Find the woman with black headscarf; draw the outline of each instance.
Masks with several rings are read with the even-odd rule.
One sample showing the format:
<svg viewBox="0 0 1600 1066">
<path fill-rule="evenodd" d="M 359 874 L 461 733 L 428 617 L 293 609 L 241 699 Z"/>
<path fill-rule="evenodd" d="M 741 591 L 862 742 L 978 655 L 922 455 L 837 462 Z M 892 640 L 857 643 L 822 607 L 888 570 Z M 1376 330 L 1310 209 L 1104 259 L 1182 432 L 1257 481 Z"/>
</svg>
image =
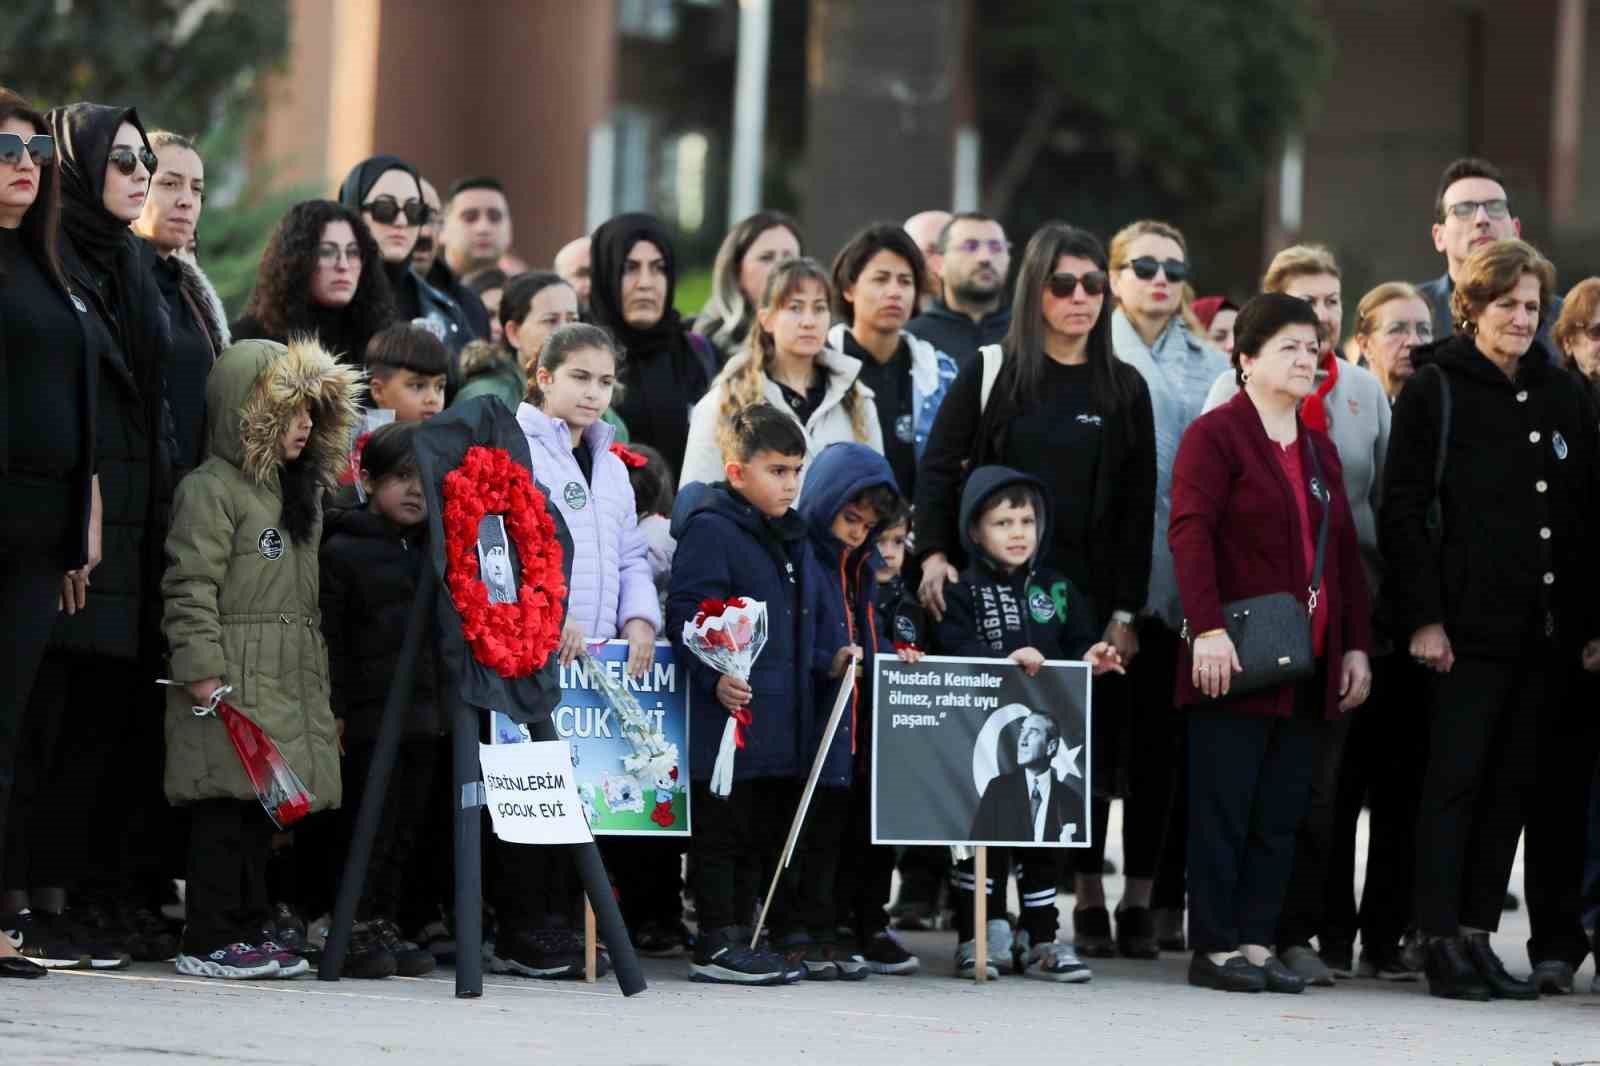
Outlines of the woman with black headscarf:
<svg viewBox="0 0 1600 1066">
<path fill-rule="evenodd" d="M 62 915 L 68 884 L 119 908 L 127 899 L 129 856 L 153 849 L 128 831 L 131 817 L 166 809 L 159 792 L 160 726 L 154 711 L 160 662 L 158 591 L 172 441 L 163 396 L 162 368 L 171 342 L 165 302 L 154 281 L 155 251 L 128 228 L 141 213 L 156 160 L 134 109 L 81 103 L 51 110 L 46 117 L 59 157 L 62 223 L 61 260 L 70 288 L 110 337 L 98 351 L 94 397 L 95 471 L 103 507 L 103 558 L 83 596 L 83 608 L 57 618 L 26 712 L 13 807 L 7 833 L 3 912 L 32 907 L 30 937 L 72 944 L 105 965 L 128 959 Z"/>
<path fill-rule="evenodd" d="M 673 305 L 676 279 L 675 255 L 669 234 L 659 220 L 647 214 L 633 213 L 615 216 L 592 234 L 593 285 L 590 298 L 592 321 L 608 330 L 625 352 L 618 382 L 624 386 L 621 400 L 613 405 L 635 441 L 657 448 L 670 463 L 674 481 L 683 463 L 691 411 L 716 375 L 716 356 L 710 343 L 690 330 Z"/>
<path fill-rule="evenodd" d="M 338 201 L 361 215 L 377 243 L 396 306 L 399 321 L 423 320 L 439 337 L 455 357 L 474 336 L 459 306 L 447 295 L 427 282 L 411 266 L 411 254 L 430 209 L 423 199 L 418 174 L 410 164 L 394 155 L 376 155 L 358 164 L 349 172 L 339 190 Z M 453 361 L 448 374 L 452 393 L 458 382 L 458 370 Z"/>
</svg>

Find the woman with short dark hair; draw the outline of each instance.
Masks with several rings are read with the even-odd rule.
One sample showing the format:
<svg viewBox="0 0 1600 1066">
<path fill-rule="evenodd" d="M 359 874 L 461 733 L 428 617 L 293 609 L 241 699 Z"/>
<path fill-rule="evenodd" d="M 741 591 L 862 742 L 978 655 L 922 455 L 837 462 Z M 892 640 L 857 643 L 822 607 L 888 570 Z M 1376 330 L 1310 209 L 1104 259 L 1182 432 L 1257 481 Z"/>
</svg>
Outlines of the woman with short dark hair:
<svg viewBox="0 0 1600 1066">
<path fill-rule="evenodd" d="M 1237 317 L 1235 354 L 1241 393 L 1193 422 L 1181 440 L 1174 468 L 1169 538 L 1185 619 L 1177 702 L 1187 708 L 1191 984 L 1226 991 L 1302 992 L 1306 982 L 1274 955 L 1271 947 L 1294 861 L 1296 832 L 1306 811 L 1323 722 L 1337 719 L 1367 699 L 1371 683 L 1369 605 L 1354 519 L 1343 487 L 1337 450 L 1325 433 L 1309 429 L 1300 413 L 1301 402 L 1313 389 L 1321 346 L 1317 316 L 1305 301 L 1272 292 L 1252 299 Z M 1270 634 L 1241 625 L 1249 610 L 1230 604 L 1284 593 L 1309 610 L 1310 658 L 1298 679 L 1258 685 L 1242 668 L 1234 634 L 1244 643 Z"/>
<path fill-rule="evenodd" d="M 1431 994 L 1449 999 L 1537 998 L 1536 984 L 1510 977 L 1490 947 L 1522 828 L 1528 822 L 1528 868 L 1560 869 L 1543 861 L 1546 848 L 1576 850 L 1593 760 L 1578 782 L 1543 779 L 1538 770 L 1543 747 L 1573 743 L 1564 711 L 1572 671 L 1600 667 L 1594 552 L 1600 447 L 1596 410 L 1579 379 L 1554 366 L 1536 337 L 1553 297 L 1555 270 L 1534 248 L 1518 239 L 1483 245 L 1466 260 L 1452 295 L 1454 318 L 1466 328 L 1412 354 L 1417 370 L 1396 401 L 1381 532 L 1399 633 L 1408 634 L 1411 657 L 1434 673 L 1429 692 L 1429 759 L 1422 786 L 1417 833 L 1416 919 L 1427 944 L 1426 973 Z M 1560 902 L 1569 886 L 1553 885 L 1549 899 L 1530 875 L 1531 955 L 1539 985 L 1570 992 L 1572 970 L 1588 951 L 1575 904 Z M 1554 837 L 1562 822 L 1538 816 L 1569 808 L 1577 833 Z M 1570 891 L 1576 893 L 1581 875 L 1572 867 Z"/>
</svg>

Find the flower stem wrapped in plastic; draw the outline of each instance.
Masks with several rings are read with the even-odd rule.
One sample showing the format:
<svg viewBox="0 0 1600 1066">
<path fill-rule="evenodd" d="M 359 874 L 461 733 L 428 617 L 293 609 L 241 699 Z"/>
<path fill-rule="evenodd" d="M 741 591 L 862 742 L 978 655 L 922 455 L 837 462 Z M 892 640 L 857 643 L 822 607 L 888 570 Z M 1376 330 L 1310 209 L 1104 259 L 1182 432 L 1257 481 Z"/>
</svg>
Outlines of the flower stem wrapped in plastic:
<svg viewBox="0 0 1600 1066">
<path fill-rule="evenodd" d="M 695 617 L 685 622 L 682 636 L 685 647 L 714 670 L 747 683 L 755 661 L 767 641 L 767 614 L 764 602 L 731 597 L 727 601 L 703 600 Z M 744 727 L 752 722 L 752 708 L 747 705 L 731 715 L 725 727 L 710 782 L 712 794 L 725 797 L 732 792 L 736 749 L 744 747 Z"/>
<path fill-rule="evenodd" d="M 226 701 L 224 697 L 233 691 L 231 685 L 222 685 L 214 691 L 207 706 L 192 708 L 196 717 L 214 716 L 221 722 L 264 809 L 279 830 L 286 829 L 308 814 L 315 798 L 284 758 L 278 748 L 256 723 Z M 179 682 L 162 681 L 169 686 Z"/>
</svg>

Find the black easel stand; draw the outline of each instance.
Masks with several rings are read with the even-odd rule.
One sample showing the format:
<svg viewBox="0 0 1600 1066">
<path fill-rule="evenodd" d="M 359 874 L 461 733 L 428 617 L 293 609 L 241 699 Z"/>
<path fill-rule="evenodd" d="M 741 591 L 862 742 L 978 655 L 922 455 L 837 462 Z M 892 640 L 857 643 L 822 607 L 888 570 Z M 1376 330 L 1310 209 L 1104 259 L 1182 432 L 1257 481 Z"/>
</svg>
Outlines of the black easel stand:
<svg viewBox="0 0 1600 1066">
<path fill-rule="evenodd" d="M 423 567 L 396 674 L 391 683 L 367 781 L 356 818 L 318 979 L 337 982 L 349 947 L 356 905 L 361 895 L 405 721 L 410 713 L 416 663 L 437 591 L 437 577 L 431 565 Z M 482 798 L 479 759 L 480 712 L 459 702 L 452 716 L 455 886 L 456 994 L 460 999 L 482 996 Z M 595 843 L 572 846 L 580 877 L 596 915 L 597 929 L 607 942 L 621 990 L 628 997 L 644 990 L 646 985 Z M 557 740 L 553 724 L 547 719 L 532 728 L 535 740 Z"/>
</svg>

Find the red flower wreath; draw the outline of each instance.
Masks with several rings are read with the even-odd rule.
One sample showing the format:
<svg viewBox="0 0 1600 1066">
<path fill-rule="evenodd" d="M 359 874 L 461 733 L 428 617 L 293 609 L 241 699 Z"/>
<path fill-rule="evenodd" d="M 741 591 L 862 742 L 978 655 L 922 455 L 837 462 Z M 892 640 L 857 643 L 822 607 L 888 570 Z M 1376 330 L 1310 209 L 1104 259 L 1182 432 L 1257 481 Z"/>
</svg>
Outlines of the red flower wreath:
<svg viewBox="0 0 1600 1066">
<path fill-rule="evenodd" d="M 443 521 L 446 543 L 446 580 L 453 603 L 461 618 L 464 637 L 476 660 L 506 678 L 525 677 L 542 666 L 560 642 L 566 592 L 562 570 L 562 553 L 545 500 L 526 468 L 515 462 L 504 449 L 475 446 L 468 449 L 461 465 L 446 475 L 443 484 Z M 501 513 L 521 565 L 517 604 L 491 603 L 480 575 L 477 547 L 480 521 L 487 515 Z"/>
</svg>

